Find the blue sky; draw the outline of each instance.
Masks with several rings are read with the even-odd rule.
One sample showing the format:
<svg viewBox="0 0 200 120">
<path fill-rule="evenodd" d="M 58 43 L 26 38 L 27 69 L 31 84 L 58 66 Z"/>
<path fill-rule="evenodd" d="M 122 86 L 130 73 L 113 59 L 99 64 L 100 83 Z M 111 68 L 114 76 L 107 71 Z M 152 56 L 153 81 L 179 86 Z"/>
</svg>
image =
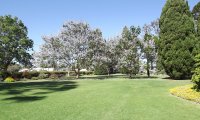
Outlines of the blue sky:
<svg viewBox="0 0 200 120">
<path fill-rule="evenodd" d="M 161 12 L 166 0 L 16 0 L 0 0 L 0 15 L 5 15 L 10 14 L 17 17 L 23 21 L 28 28 L 29 33 L 29 37 L 34 40 L 34 49 L 37 51 L 39 47 L 43 42 L 41 36 L 45 35 L 49 35 L 58 33 L 61 27 L 65 21 L 75 20 L 76 21 L 81 21 L 89 23 L 92 28 L 100 28 L 102 31 L 105 38 L 113 37 L 119 35 L 122 29 L 125 25 L 129 26 L 133 25 L 137 26 L 141 26 L 152 21 L 160 17 Z M 199 0 L 189 0 L 190 7 L 192 8 Z"/>
</svg>

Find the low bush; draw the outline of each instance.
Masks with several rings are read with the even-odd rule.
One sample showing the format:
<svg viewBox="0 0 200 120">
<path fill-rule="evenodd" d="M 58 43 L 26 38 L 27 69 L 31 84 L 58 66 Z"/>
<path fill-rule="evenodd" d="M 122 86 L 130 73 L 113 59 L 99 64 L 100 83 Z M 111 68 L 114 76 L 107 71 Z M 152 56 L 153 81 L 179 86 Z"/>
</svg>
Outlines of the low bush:
<svg viewBox="0 0 200 120">
<path fill-rule="evenodd" d="M 8 77 L 3 81 L 9 83 L 11 82 L 14 82 L 15 81 L 12 77 Z"/>
<path fill-rule="evenodd" d="M 30 79 L 35 80 L 40 79 L 44 79 L 48 78 L 53 79 L 58 79 L 62 77 L 62 78 L 66 78 L 64 77 L 68 76 L 68 71 L 51 71 L 53 72 L 45 71 L 39 71 L 41 72 L 35 71 L 25 71 L 23 72 L 18 72 L 14 73 L 11 75 L 7 73 L 1 72 L 0 73 L 0 74 L 2 77 L 5 76 L 4 78 L 8 76 L 12 76 L 15 80 L 19 80 L 25 78 L 26 78 L 26 80 Z M 87 71 L 85 72 L 80 72 L 81 75 L 90 75 L 94 73 L 91 71 Z M 75 72 L 73 71 L 69 71 L 69 76 L 76 76 Z"/>
<path fill-rule="evenodd" d="M 185 85 L 187 86 L 182 86 L 171 89 L 170 88 L 170 92 L 171 94 L 182 98 L 185 99 L 199 103 L 200 103 L 200 92 L 199 92 L 194 89 L 193 90 L 193 85 Z"/>
<path fill-rule="evenodd" d="M 29 74 L 31 77 L 38 77 L 40 73 L 41 72 L 34 71 L 30 71 Z"/>
<path fill-rule="evenodd" d="M 44 73 L 40 73 L 38 77 L 40 79 L 44 79 L 48 78 L 48 74 Z"/>
<path fill-rule="evenodd" d="M 51 79 L 58 79 L 59 78 L 59 74 L 53 73 L 48 77 Z M 61 75 L 61 77 L 62 77 L 62 76 Z"/>
<path fill-rule="evenodd" d="M 23 79 L 24 78 L 31 79 L 31 76 L 29 72 L 28 71 L 24 71 L 22 74 Z"/>
<path fill-rule="evenodd" d="M 0 76 L 3 78 L 5 78 L 9 75 L 8 72 L 0 71 Z"/>
<path fill-rule="evenodd" d="M 15 72 L 17 73 L 13 73 L 11 76 L 17 81 L 19 81 L 22 77 L 22 73 L 20 72 Z"/>
<path fill-rule="evenodd" d="M 198 92 L 200 89 L 200 54 L 198 54 L 195 58 L 195 68 L 194 73 L 192 77 L 192 82 L 196 85 L 194 87 Z"/>
<path fill-rule="evenodd" d="M 129 70 L 125 67 L 121 67 L 119 70 L 121 74 L 129 74 Z"/>
<path fill-rule="evenodd" d="M 32 77 L 31 80 L 39 80 L 39 77 Z"/>
<path fill-rule="evenodd" d="M 93 71 L 87 71 L 83 72 L 80 72 L 80 75 L 92 75 L 93 73 Z"/>
<path fill-rule="evenodd" d="M 13 64 L 15 65 L 9 65 L 7 69 L 7 72 L 11 74 L 11 75 L 16 73 L 19 72 L 20 68 L 21 70 L 21 66 L 17 64 Z"/>
<path fill-rule="evenodd" d="M 96 66 L 94 72 L 95 75 L 107 75 L 108 73 L 106 68 L 107 67 L 102 65 L 100 66 Z"/>
</svg>

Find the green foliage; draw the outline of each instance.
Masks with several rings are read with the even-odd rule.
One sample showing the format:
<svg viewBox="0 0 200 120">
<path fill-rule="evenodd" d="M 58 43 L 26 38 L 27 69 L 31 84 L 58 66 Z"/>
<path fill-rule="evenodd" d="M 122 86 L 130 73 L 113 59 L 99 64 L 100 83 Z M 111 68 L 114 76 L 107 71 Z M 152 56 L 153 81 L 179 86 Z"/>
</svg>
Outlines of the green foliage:
<svg viewBox="0 0 200 120">
<path fill-rule="evenodd" d="M 198 2 L 194 7 L 192 11 L 195 21 L 195 26 L 197 39 L 200 41 L 200 2 Z M 197 48 L 200 48 L 200 46 L 198 43 Z M 200 50 L 197 50 L 199 54 L 199 52 Z"/>
<path fill-rule="evenodd" d="M 31 80 L 39 80 L 39 77 L 32 77 Z"/>
<path fill-rule="evenodd" d="M 122 34 L 122 38 L 117 46 L 117 51 L 119 51 L 119 65 L 119 69 L 123 69 L 122 70 L 126 69 L 126 73 L 129 74 L 129 77 L 132 77 L 132 75 L 137 74 L 139 71 L 139 59 L 138 48 L 140 45 L 140 43 L 137 37 L 141 32 L 141 28 L 139 27 L 132 26 L 129 28 L 125 26 L 123 29 Z"/>
<path fill-rule="evenodd" d="M 27 28 L 23 23 L 23 22 L 16 17 L 12 17 L 12 16 L 7 15 L 5 16 L 0 16 L 0 56 L 0 70 L 5 71 L 6 71 L 8 67 L 13 61 L 13 60 L 26 66 L 31 64 L 30 63 L 31 56 L 28 51 L 30 51 L 31 50 L 33 46 L 33 42 L 32 40 L 28 38 L 28 32 Z"/>
<path fill-rule="evenodd" d="M 8 77 L 3 81 L 9 83 L 11 82 L 14 82 L 15 81 L 12 77 Z"/>
<path fill-rule="evenodd" d="M 48 77 L 51 79 L 59 79 L 59 78 L 58 74 L 53 73 Z"/>
<path fill-rule="evenodd" d="M 48 78 L 49 75 L 45 73 L 41 72 L 38 77 L 40 79 L 44 79 Z"/>
<path fill-rule="evenodd" d="M 198 54 L 195 58 L 195 63 L 196 61 L 194 73 L 192 77 L 192 82 L 196 85 L 193 87 L 197 90 L 200 90 L 200 54 Z"/>
<path fill-rule="evenodd" d="M 167 0 L 167 1 L 162 11 L 162 13 L 160 19 L 160 38 L 158 51 L 159 53 L 159 57 L 164 68 L 166 73 L 172 78 L 175 79 L 181 79 L 190 78 L 192 74 L 191 73 L 194 63 L 193 57 L 194 57 L 197 51 L 196 50 L 196 46 L 194 45 L 198 44 L 198 42 L 195 38 L 195 31 L 193 17 L 189 9 L 189 7 L 186 1 L 184 0 Z"/>
<path fill-rule="evenodd" d="M 119 70 L 120 73 L 125 74 L 129 74 L 129 70 L 125 67 L 121 67 Z"/>
<path fill-rule="evenodd" d="M 192 13 L 194 17 L 195 20 L 199 20 L 200 18 L 200 2 L 198 2 L 194 7 L 192 11 Z"/>
<path fill-rule="evenodd" d="M 34 71 L 25 71 L 23 72 L 16 72 L 11 75 L 15 80 L 21 80 L 19 79 L 24 80 L 21 78 L 26 78 L 24 79 L 28 80 L 32 79 L 30 80 L 46 79 L 47 78 L 52 79 L 56 79 L 65 78 L 63 77 L 68 76 L 68 71 L 51 71 L 53 72 L 45 71 L 40 71 L 42 72 Z M 93 73 L 93 71 L 83 71 L 85 72 L 80 72 L 80 75 L 92 75 Z M 69 71 L 69 76 L 76 76 L 76 75 L 74 71 Z M 0 72 L 0 75 L 3 76 L 9 76 L 9 74 L 8 73 Z"/>
<path fill-rule="evenodd" d="M 0 76 L 3 78 L 5 78 L 9 76 L 9 73 L 5 71 L 0 71 Z"/>
<path fill-rule="evenodd" d="M 21 68 L 21 66 L 16 64 L 14 65 L 9 65 L 7 69 L 7 72 L 11 74 L 17 73 Z"/>
<path fill-rule="evenodd" d="M 40 73 L 41 72 L 34 71 L 30 71 L 29 74 L 31 77 L 38 77 Z"/>
<path fill-rule="evenodd" d="M 83 75 L 93 75 L 93 71 L 80 71 L 80 74 Z"/>
<path fill-rule="evenodd" d="M 107 75 L 108 74 L 107 69 L 107 67 L 103 65 L 99 65 L 101 66 L 96 66 L 94 72 L 95 75 Z"/>
</svg>

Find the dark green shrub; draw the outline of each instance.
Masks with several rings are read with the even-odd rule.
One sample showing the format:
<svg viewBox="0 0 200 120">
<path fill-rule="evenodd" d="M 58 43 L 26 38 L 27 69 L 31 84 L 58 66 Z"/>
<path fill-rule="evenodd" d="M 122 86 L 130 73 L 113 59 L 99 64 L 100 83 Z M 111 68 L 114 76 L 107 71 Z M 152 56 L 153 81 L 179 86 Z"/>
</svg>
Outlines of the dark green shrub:
<svg viewBox="0 0 200 120">
<path fill-rule="evenodd" d="M 129 74 L 129 70 L 125 67 L 123 67 L 119 69 L 120 71 L 120 73 L 125 74 Z"/>
<path fill-rule="evenodd" d="M 19 81 L 22 77 L 22 73 L 20 72 L 15 72 L 17 73 L 13 73 L 11 76 L 17 81 Z"/>
<path fill-rule="evenodd" d="M 30 71 L 29 74 L 31 77 L 38 77 L 40 73 L 36 71 Z"/>
<path fill-rule="evenodd" d="M 198 54 L 195 58 L 195 63 L 196 61 L 194 73 L 192 77 L 192 81 L 195 85 L 194 86 L 195 89 L 199 91 L 200 89 L 200 54 Z"/>
<path fill-rule="evenodd" d="M 107 75 L 108 73 L 106 68 L 107 67 L 102 65 L 100 66 L 95 67 L 94 74 L 97 75 Z"/>
<path fill-rule="evenodd" d="M 5 78 L 9 76 L 9 73 L 4 71 L 0 71 L 0 76 L 3 78 Z"/>
</svg>

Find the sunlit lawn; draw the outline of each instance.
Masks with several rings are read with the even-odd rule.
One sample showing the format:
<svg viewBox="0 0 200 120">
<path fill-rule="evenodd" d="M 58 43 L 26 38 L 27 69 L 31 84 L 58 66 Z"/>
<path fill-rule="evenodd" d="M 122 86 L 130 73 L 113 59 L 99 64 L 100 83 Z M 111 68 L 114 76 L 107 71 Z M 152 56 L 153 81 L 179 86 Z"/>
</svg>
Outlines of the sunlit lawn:
<svg viewBox="0 0 200 120">
<path fill-rule="evenodd" d="M 198 120 L 200 117 L 199 110 L 200 112 L 200 105 L 170 95 L 169 88 L 173 88 L 175 86 L 184 85 L 189 83 L 189 81 L 178 81 L 156 78 L 149 79 L 143 78 L 130 79 L 124 78 L 93 79 L 87 78 L 85 79 L 66 81 L 48 81 L 32 82 L 18 83 L 6 84 L 0 83 L 0 120 Z"/>
</svg>

